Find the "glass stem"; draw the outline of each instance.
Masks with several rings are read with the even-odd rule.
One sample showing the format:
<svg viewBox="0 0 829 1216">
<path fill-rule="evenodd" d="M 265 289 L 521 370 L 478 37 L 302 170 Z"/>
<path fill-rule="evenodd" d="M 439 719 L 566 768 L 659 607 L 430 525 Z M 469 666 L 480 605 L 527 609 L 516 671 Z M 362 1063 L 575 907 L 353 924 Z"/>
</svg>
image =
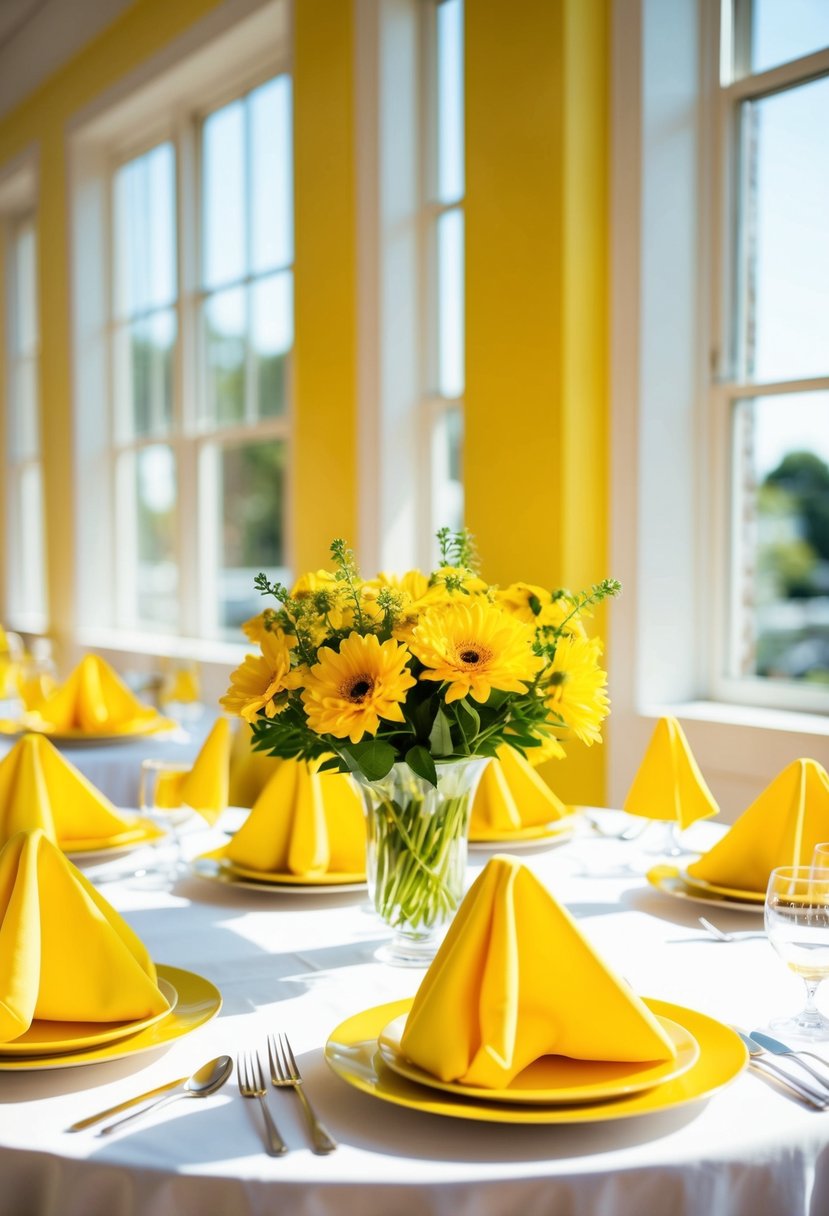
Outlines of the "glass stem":
<svg viewBox="0 0 829 1216">
<path fill-rule="evenodd" d="M 815 995 L 821 981 L 819 980 L 804 978 L 804 983 L 807 995 L 804 1008 L 799 1016 L 799 1021 L 805 1024 L 813 1024 L 818 1023 L 822 1020 L 822 1016 L 816 1006 L 815 1001 Z"/>
</svg>

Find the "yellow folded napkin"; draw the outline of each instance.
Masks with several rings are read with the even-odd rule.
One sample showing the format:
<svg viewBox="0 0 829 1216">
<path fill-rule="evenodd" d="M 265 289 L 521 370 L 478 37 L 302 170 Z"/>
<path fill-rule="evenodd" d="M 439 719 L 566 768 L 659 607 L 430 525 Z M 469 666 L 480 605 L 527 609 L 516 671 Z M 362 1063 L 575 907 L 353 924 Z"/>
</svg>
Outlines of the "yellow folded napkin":
<svg viewBox="0 0 829 1216">
<path fill-rule="evenodd" d="M 150 724 L 155 719 L 161 724 L 165 721 L 154 708 L 143 705 L 132 693 L 107 662 L 95 655 L 86 655 L 66 681 L 40 704 L 30 716 L 32 722 L 57 731 L 77 730 L 89 733 L 120 733 Z"/>
<path fill-rule="evenodd" d="M 111 803 L 43 736 L 31 734 L 20 739 L 0 763 L 0 844 L 19 832 L 39 828 L 61 848 L 71 851 L 74 842 L 93 839 L 102 841 L 131 830 L 134 824 L 119 814 Z"/>
<path fill-rule="evenodd" d="M 503 1088 L 535 1059 L 552 1054 L 587 1060 L 635 1061 L 675 1059 L 676 1051 L 669 1037 L 647 1007 L 595 952 L 570 915 L 523 864 L 508 855 L 493 857 L 468 892 L 415 997 L 400 1044 L 407 1058 L 442 1080 L 489 1088 Z"/>
<path fill-rule="evenodd" d="M 676 821 L 680 829 L 685 829 L 697 820 L 719 814 L 719 808 L 701 773 L 684 733 L 678 721 L 672 717 L 662 717 L 657 723 L 642 762 L 623 804 L 624 812 L 655 820 Z"/>
<path fill-rule="evenodd" d="M 138 937 L 92 885 L 39 830 L 18 833 L 0 850 L 0 1042 L 10 1042 L 28 1029 L 34 1019 L 81 1022 L 129 1021 L 152 1016 L 170 1007 L 156 984 L 156 968 Z"/>
<path fill-rule="evenodd" d="M 281 759 L 251 750 L 252 730 L 250 725 L 245 719 L 240 719 L 233 736 L 230 758 L 229 805 L 237 807 L 252 807 L 281 763 Z"/>
<path fill-rule="evenodd" d="M 498 748 L 497 756 L 487 764 L 481 777 L 473 804 L 470 822 L 470 839 L 485 838 L 497 834 L 517 833 L 523 828 L 546 824 L 566 816 L 570 812 L 524 757 L 512 747 L 504 745 Z"/>
<path fill-rule="evenodd" d="M 211 856 L 226 858 L 238 866 L 267 873 L 283 873 L 311 877 L 329 873 L 363 873 L 365 869 L 365 831 L 361 801 L 347 773 L 317 773 L 306 761 L 285 760 L 278 768 L 255 803 L 248 818 L 229 843 Z"/>
<path fill-rule="evenodd" d="M 227 719 L 219 718 L 213 725 L 189 771 L 160 773 L 155 787 L 155 806 L 171 809 L 184 805 L 198 812 L 210 824 L 215 823 L 228 804 L 230 745 L 230 725 Z"/>
<path fill-rule="evenodd" d="M 815 844 L 829 840 L 829 775 L 819 763 L 810 759 L 800 759 L 787 766 L 743 813 L 714 847 L 687 868 L 689 875 L 717 885 L 756 893 L 765 892 L 771 870 L 779 866 L 811 863 Z"/>
</svg>

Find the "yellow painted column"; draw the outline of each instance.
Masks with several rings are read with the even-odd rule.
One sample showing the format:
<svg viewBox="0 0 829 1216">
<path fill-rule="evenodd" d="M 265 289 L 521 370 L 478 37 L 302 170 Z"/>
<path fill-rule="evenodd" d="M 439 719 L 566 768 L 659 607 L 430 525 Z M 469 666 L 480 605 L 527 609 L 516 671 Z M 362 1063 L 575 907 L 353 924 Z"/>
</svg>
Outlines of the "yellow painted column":
<svg viewBox="0 0 829 1216">
<path fill-rule="evenodd" d="M 295 267 L 294 438 L 292 512 L 293 556 L 296 573 L 328 563 L 330 540 L 339 536 L 357 544 L 357 429 L 356 254 L 354 95 L 354 0 L 305 0 L 295 5 L 294 104 L 295 173 Z"/>
<path fill-rule="evenodd" d="M 466 323 L 465 474 L 467 523 L 477 538 L 486 577 L 496 582 L 524 579 L 543 585 L 581 587 L 606 576 L 608 431 L 607 312 L 608 0 L 525 0 L 511 7 L 507 22 L 500 0 L 468 0 L 466 7 Z M 568 745 L 568 760 L 545 768 L 545 776 L 566 801 L 602 804 L 604 787 L 603 753 L 574 742 Z"/>
</svg>

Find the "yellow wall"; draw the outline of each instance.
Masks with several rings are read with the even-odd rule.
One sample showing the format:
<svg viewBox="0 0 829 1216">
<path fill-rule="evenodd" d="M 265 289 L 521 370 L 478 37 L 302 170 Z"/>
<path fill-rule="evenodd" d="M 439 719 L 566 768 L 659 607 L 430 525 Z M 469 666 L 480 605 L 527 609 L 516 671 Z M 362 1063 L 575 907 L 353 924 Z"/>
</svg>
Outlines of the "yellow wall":
<svg viewBox="0 0 829 1216">
<path fill-rule="evenodd" d="M 606 0 L 525 0 L 510 7 L 507 22 L 500 0 L 466 0 L 467 214 L 465 479 L 468 524 L 477 537 L 487 578 L 500 583 L 520 578 L 547 586 L 585 587 L 607 575 L 607 180 L 608 129 L 607 94 L 609 9 Z M 567 761 L 546 767 L 545 775 L 565 800 L 602 804 L 604 793 L 603 752 L 573 743 Z"/>
</svg>

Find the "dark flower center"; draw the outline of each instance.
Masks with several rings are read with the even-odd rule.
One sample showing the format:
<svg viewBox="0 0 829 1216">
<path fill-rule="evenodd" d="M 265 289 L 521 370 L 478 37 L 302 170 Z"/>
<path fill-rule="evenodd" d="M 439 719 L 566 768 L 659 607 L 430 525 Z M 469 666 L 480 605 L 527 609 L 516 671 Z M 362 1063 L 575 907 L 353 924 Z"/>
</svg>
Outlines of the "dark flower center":
<svg viewBox="0 0 829 1216">
<path fill-rule="evenodd" d="M 372 685 L 370 682 L 364 679 L 360 679 L 353 684 L 349 690 L 349 699 L 353 701 L 360 701 L 364 699 L 367 694 L 371 691 Z"/>
<path fill-rule="evenodd" d="M 466 650 L 461 652 L 459 657 L 463 662 L 472 664 L 479 662 L 480 656 L 478 652 L 473 650 Z"/>
</svg>

